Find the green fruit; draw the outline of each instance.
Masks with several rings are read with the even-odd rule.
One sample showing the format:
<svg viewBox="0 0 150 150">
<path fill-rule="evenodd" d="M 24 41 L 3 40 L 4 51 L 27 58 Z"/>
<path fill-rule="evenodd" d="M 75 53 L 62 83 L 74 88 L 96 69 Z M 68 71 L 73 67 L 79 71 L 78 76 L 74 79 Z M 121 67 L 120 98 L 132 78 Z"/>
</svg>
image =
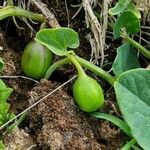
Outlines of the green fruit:
<svg viewBox="0 0 150 150">
<path fill-rule="evenodd" d="M 100 85 L 92 78 L 86 75 L 82 75 L 84 76 L 78 76 L 78 77 L 73 86 L 73 92 L 74 98 L 77 103 L 82 110 L 86 112 L 92 112 L 97 110 L 98 109 L 102 106 L 103 106 L 104 101 L 104 97 L 102 89 Z"/>
<path fill-rule="evenodd" d="M 22 68 L 25 74 L 30 77 L 35 79 L 39 79 L 43 78 L 48 68 L 52 65 L 52 61 L 53 57 L 52 53 L 49 49 L 35 41 L 33 41 L 26 45 L 23 53 L 21 62 Z"/>
</svg>

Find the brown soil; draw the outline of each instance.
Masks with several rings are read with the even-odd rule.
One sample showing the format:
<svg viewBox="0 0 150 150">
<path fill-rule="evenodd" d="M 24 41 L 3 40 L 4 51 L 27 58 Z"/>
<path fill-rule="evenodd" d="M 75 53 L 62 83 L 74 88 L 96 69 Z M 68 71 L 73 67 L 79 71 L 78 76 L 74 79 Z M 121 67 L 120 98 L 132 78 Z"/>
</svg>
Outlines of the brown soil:
<svg viewBox="0 0 150 150">
<path fill-rule="evenodd" d="M 4 137 L 5 144 L 8 150 L 13 150 L 18 149 L 25 150 L 32 147 L 37 150 L 107 150 L 119 150 L 124 143 L 125 137 L 117 128 L 110 123 L 102 120 L 100 121 L 94 118 L 78 109 L 71 95 L 71 86 L 67 85 L 51 95 L 36 106 L 28 112 L 28 116 L 24 122 L 10 134 L 5 134 L 5 139 Z M 38 100 L 46 95 L 55 89 L 60 85 L 60 82 L 63 82 L 71 76 L 72 76 L 74 72 L 69 66 L 67 69 L 63 68 L 61 69 L 61 73 L 57 71 L 56 76 L 53 76 L 53 81 L 41 80 L 37 85 L 32 81 L 26 79 L 18 78 L 13 78 L 9 77 L 4 79 L 4 82 L 10 87 L 14 89 L 9 101 L 11 105 L 10 110 L 17 114 L 22 111 L 26 108 L 30 106 Z M 23 75 L 20 64 L 21 55 L 22 51 L 19 51 L 26 43 L 29 39 L 29 35 L 25 32 L 21 33 L 16 32 L 14 33 L 19 35 L 13 37 L 10 33 L 4 32 L 1 29 L 0 34 L 0 46 L 3 50 L 0 52 L 0 57 L 2 57 L 5 63 L 5 66 L 2 75 L 13 76 L 17 75 L 18 76 Z M 82 15 L 76 19 L 71 22 L 70 26 L 79 31 L 81 42 L 82 43 L 77 53 L 87 59 L 91 58 L 90 57 L 90 47 L 85 37 L 87 30 L 85 26 L 80 24 L 84 19 L 84 13 L 81 13 Z M 106 101 L 104 107 L 102 111 L 110 114 L 117 115 L 114 92 L 111 90 L 103 83 L 104 89 L 106 89 L 105 94 Z M 66 11 L 65 6 L 63 2 L 56 6 L 56 2 L 51 2 L 51 4 L 47 1 L 47 4 L 51 5 L 50 9 L 53 11 L 61 25 L 67 26 Z M 70 16 L 74 16 L 76 9 L 70 12 Z M 22 43 L 21 37 L 25 36 L 26 40 Z M 58 79 L 58 77 L 62 78 L 62 74 L 66 76 L 62 80 Z M 16 43 L 16 39 L 18 40 Z"/>
</svg>

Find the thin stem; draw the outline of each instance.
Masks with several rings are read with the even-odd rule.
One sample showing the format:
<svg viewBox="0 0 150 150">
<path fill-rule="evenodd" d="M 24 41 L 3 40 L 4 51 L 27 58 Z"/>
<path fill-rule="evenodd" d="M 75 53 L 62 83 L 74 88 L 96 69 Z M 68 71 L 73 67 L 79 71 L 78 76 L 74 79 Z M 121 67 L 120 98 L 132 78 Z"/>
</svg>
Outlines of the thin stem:
<svg viewBox="0 0 150 150">
<path fill-rule="evenodd" d="M 32 11 L 28 11 L 18 7 L 12 6 L 8 6 L 6 7 L 5 7 L 1 9 L 0 10 L 0 20 L 1 20 L 8 17 L 12 16 L 16 16 L 20 17 L 18 16 L 22 17 L 29 18 L 36 21 L 43 22 L 45 21 L 45 19 L 43 15 L 31 12 Z"/>
<path fill-rule="evenodd" d="M 39 81 L 33 79 L 25 76 L 11 76 L 3 75 L 5 76 L 0 76 L 0 79 L 11 79 L 20 78 L 32 81 L 36 83 L 39 83 Z"/>
<path fill-rule="evenodd" d="M 150 51 L 148 50 L 137 42 L 135 41 L 126 34 L 122 33 L 121 37 L 122 35 L 122 39 L 123 38 L 129 43 L 137 49 L 140 51 L 138 52 L 140 52 L 146 57 L 150 59 Z"/>
<path fill-rule="evenodd" d="M 70 62 L 69 58 L 65 58 L 56 62 L 52 65 L 50 66 L 45 75 L 44 79 L 47 79 L 48 80 L 54 71 L 61 66 L 65 64 L 68 64 Z"/>
<path fill-rule="evenodd" d="M 17 121 L 9 126 L 8 125 L 7 131 L 10 132 L 16 127 L 20 125 L 24 120 L 27 116 L 28 113 L 26 112 L 24 112 Z"/>
<path fill-rule="evenodd" d="M 26 112 L 24 113 L 23 113 L 17 121 L 17 125 L 20 125 L 25 119 L 28 115 L 28 113 Z"/>
<path fill-rule="evenodd" d="M 78 72 L 78 76 L 85 76 L 86 75 L 83 69 L 76 59 L 75 56 L 76 55 L 69 55 L 71 54 L 67 55 L 67 56 L 75 66 Z"/>
<path fill-rule="evenodd" d="M 137 140 L 133 139 L 131 140 L 128 142 L 126 142 L 128 143 L 124 145 L 121 149 L 122 150 L 128 150 L 137 142 L 135 141 Z"/>
<path fill-rule="evenodd" d="M 114 86 L 114 84 L 115 78 L 105 71 L 99 67 L 96 66 L 90 62 L 84 59 L 83 59 L 76 55 L 75 58 L 81 65 L 82 66 L 90 70 L 104 79 L 113 86 Z"/>
</svg>

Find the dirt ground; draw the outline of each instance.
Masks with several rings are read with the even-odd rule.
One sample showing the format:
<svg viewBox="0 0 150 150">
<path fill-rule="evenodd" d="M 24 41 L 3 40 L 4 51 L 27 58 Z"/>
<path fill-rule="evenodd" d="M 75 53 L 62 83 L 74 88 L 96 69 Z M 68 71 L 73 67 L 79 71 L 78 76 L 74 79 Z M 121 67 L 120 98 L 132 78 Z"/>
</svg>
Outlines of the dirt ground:
<svg viewBox="0 0 150 150">
<path fill-rule="evenodd" d="M 26 119 L 11 133 L 4 133 L 4 141 L 7 149 L 10 150 L 17 150 L 15 149 L 24 150 L 30 149 L 41 150 L 115 150 L 119 150 L 123 144 L 127 142 L 127 137 L 116 127 L 112 124 L 103 120 L 98 120 L 92 117 L 88 114 L 81 111 L 74 102 L 73 97 L 72 99 L 71 82 L 64 87 L 60 89 L 51 95 L 34 107 L 29 111 Z M 19 24 L 25 27 L 23 31 L 16 28 L 12 20 L 10 18 L 0 22 L 0 46 L 2 49 L 0 52 L 0 56 L 4 60 L 5 64 L 4 70 L 2 71 L 2 75 L 7 77 L 3 79 L 6 84 L 14 90 L 8 102 L 11 104 L 10 110 L 17 114 L 21 112 L 52 91 L 75 74 L 74 69 L 69 66 L 63 67 L 54 73 L 52 77 L 48 80 L 42 80 L 37 83 L 33 81 L 21 78 L 22 77 L 11 78 L 11 76 L 20 76 L 24 75 L 20 64 L 22 52 L 27 42 L 31 40 L 34 36 L 30 37 L 28 33 L 30 29 L 18 19 Z M 89 61 L 91 52 L 89 43 L 86 38 L 86 35 L 90 32 L 86 27 L 84 17 L 84 12 L 82 9 L 80 13 L 75 19 L 70 20 L 70 27 L 74 29 L 79 33 L 81 46 L 75 52 Z M 105 91 L 105 104 L 101 111 L 118 116 L 119 113 L 117 109 L 114 91 L 103 81 L 92 74 L 90 74 L 94 77 L 101 83 Z M 52 1 L 43 1 L 48 5 L 49 9 L 53 12 L 61 26 L 67 26 L 68 24 L 66 8 L 64 2 Z M 116 43 L 115 46 L 110 38 L 110 43 L 109 48 L 105 50 L 107 56 L 105 61 L 113 61 L 115 57 L 115 49 L 117 45 Z M 77 9 L 73 8 L 69 5 L 68 6 L 70 18 L 76 13 Z M 68 4 L 77 4 L 81 1 L 73 1 L 69 0 Z M 107 65 L 105 69 L 109 70 L 111 66 Z M 38 30 L 39 25 L 35 25 L 35 30 Z"/>
</svg>

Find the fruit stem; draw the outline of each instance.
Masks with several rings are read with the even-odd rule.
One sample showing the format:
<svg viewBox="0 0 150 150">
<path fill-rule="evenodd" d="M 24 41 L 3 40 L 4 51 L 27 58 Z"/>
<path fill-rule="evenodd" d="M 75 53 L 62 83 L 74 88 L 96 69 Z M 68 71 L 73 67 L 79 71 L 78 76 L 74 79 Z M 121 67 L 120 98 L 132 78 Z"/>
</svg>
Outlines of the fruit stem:
<svg viewBox="0 0 150 150">
<path fill-rule="evenodd" d="M 71 54 L 67 55 L 67 56 L 70 60 L 75 66 L 77 70 L 78 74 L 78 76 L 81 76 L 79 77 L 84 76 L 86 75 L 86 74 L 81 66 L 78 62 L 75 57 L 75 55 L 69 55 Z"/>
<path fill-rule="evenodd" d="M 74 58 L 75 56 L 76 62 L 77 60 L 79 64 L 82 64 L 80 65 L 90 70 L 104 79 L 113 86 L 114 86 L 114 84 L 115 78 L 108 73 L 102 69 L 96 66 L 90 62 L 84 59 L 79 57 L 80 56 L 75 55 Z"/>
<path fill-rule="evenodd" d="M 54 64 L 50 66 L 45 75 L 44 79 L 47 79 L 48 80 L 54 71 L 61 66 L 65 64 L 67 64 L 71 61 L 70 60 L 67 56 L 66 58 L 60 60 L 54 63 Z"/>
<path fill-rule="evenodd" d="M 45 20 L 44 16 L 40 14 L 34 13 L 30 11 L 25 10 L 21 8 L 13 6 L 9 6 L 5 7 L 1 9 L 0 10 L 0 20 L 1 20 L 8 17 L 12 16 L 25 17 L 31 19 L 35 21 L 44 22 Z"/>
<path fill-rule="evenodd" d="M 124 39 L 133 46 L 137 49 L 140 51 L 138 52 L 140 52 L 146 57 L 150 59 L 150 51 L 148 50 L 137 42 L 131 38 L 125 33 L 123 33 L 125 32 L 121 33 L 121 37 Z"/>
</svg>

